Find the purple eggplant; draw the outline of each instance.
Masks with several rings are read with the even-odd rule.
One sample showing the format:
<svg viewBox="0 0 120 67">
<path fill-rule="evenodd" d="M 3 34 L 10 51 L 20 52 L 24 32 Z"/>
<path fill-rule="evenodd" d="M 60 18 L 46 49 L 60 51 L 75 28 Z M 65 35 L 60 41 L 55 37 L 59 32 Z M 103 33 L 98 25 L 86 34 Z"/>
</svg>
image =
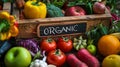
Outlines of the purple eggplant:
<svg viewBox="0 0 120 67">
<path fill-rule="evenodd" d="M 17 40 L 17 45 L 20 46 L 24 47 L 30 51 L 32 55 L 34 55 L 39 51 L 39 47 L 37 41 L 34 39 L 22 39 L 18 41 Z"/>
</svg>

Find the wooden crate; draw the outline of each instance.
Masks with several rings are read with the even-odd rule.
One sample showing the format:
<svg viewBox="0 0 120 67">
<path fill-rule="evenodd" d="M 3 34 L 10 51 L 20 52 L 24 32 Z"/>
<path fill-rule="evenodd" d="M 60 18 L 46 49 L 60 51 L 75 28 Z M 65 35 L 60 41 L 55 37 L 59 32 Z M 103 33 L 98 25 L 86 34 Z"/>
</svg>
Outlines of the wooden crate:
<svg viewBox="0 0 120 67">
<path fill-rule="evenodd" d="M 6 11 L 10 13 L 11 13 L 11 3 L 7 2 L 8 3 L 4 3 L 3 6 L 3 10 L 0 10 L 0 13 L 2 11 Z"/>
<path fill-rule="evenodd" d="M 48 36 L 46 37 L 51 36 L 49 37 L 53 36 L 51 37 L 55 36 L 59 36 L 74 35 L 72 36 L 77 35 L 83 34 L 87 31 L 88 31 L 94 26 L 100 23 L 102 23 L 107 26 L 110 26 L 110 21 L 109 23 L 111 16 L 111 15 L 107 9 L 106 10 L 105 14 L 95 14 L 91 15 L 79 16 L 74 16 L 58 17 L 53 18 L 37 19 L 26 19 L 20 20 L 19 17 L 19 10 L 15 9 L 14 9 L 12 13 L 17 17 L 17 21 L 19 22 L 19 36 L 18 34 L 17 38 L 29 38 L 40 37 L 44 37 Z M 67 29 L 67 33 L 66 30 L 62 31 L 62 33 L 57 33 L 58 31 L 58 28 L 64 29 L 66 28 L 71 28 L 71 29 L 75 28 L 77 31 L 78 32 L 74 31 L 76 30 L 72 31 L 68 29 Z M 55 28 L 56 28 L 53 32 L 53 26 Z M 52 28 L 50 29 L 46 29 L 48 28 Z M 50 31 L 51 29 L 52 29 L 52 31 Z M 56 33 L 56 29 L 57 29 L 57 31 Z M 14 6 L 13 8 L 15 8 Z M 75 26 L 76 24 L 76 28 Z M 46 30 L 48 31 L 45 31 Z"/>
</svg>

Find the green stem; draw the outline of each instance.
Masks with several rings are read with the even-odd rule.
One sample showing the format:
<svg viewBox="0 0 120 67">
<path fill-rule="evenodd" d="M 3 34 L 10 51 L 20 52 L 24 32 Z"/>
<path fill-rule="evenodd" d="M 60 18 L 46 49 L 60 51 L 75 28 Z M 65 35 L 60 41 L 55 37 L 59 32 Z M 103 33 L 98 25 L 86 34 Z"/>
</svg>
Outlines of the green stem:
<svg viewBox="0 0 120 67">
<path fill-rule="evenodd" d="M 7 27 L 6 26 L 3 22 L 0 22 L 0 32 L 2 32 L 3 28 Z"/>
<path fill-rule="evenodd" d="M 36 3 L 37 4 L 41 1 L 39 0 L 37 0 Z"/>
<path fill-rule="evenodd" d="M 62 37 L 65 42 L 68 42 L 69 38 L 68 40 L 68 37 Z"/>
<path fill-rule="evenodd" d="M 47 41 L 48 42 L 50 43 L 54 40 L 52 38 L 48 38 Z"/>
<path fill-rule="evenodd" d="M 56 49 L 55 53 L 56 55 L 60 55 L 60 49 Z"/>
</svg>

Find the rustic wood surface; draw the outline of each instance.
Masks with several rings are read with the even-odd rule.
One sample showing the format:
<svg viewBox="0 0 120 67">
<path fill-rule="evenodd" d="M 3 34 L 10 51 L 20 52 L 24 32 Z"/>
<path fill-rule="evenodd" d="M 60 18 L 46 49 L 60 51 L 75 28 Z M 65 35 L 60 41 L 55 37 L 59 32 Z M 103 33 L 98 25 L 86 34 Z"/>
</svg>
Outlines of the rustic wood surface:
<svg viewBox="0 0 120 67">
<path fill-rule="evenodd" d="M 109 26 L 110 22 L 109 24 L 109 21 L 111 17 L 111 16 L 108 10 L 106 8 L 106 10 L 105 14 L 95 14 L 91 15 L 79 16 L 72 16 L 58 17 L 51 18 L 39 19 L 21 19 L 23 20 L 19 19 L 19 13 L 20 13 L 18 9 L 17 10 L 14 3 L 14 7 L 12 8 L 14 8 L 12 14 L 16 16 L 16 20 L 18 21 L 19 27 L 18 26 L 19 30 L 19 36 L 18 34 L 17 38 L 31 38 L 38 37 L 37 34 L 37 28 L 39 24 L 55 24 L 53 23 L 62 24 L 66 23 L 69 24 L 74 22 L 78 22 L 87 21 L 86 31 L 90 30 L 92 27 L 100 23 L 102 23 L 107 26 Z M 3 8 L 9 10 L 10 10 L 10 6 L 8 7 Z M 7 4 L 4 5 L 11 5 L 9 4 L 11 3 L 7 3 Z M 77 35 L 73 33 L 73 34 L 70 35 Z"/>
<path fill-rule="evenodd" d="M 87 29 L 86 27 L 87 31 L 92 27 L 100 23 L 104 23 L 102 24 L 109 26 L 109 22 L 111 15 L 108 13 L 104 14 L 100 14 L 92 15 L 79 16 L 75 16 L 63 17 L 50 18 L 40 19 L 28 19 L 18 20 L 19 22 L 19 28 L 20 32 L 18 36 L 18 38 L 30 38 L 37 37 L 36 30 L 37 32 L 37 26 L 40 24 L 50 24 L 48 23 L 52 24 L 57 23 L 59 24 L 68 23 L 68 24 L 72 22 L 76 22 L 81 21 L 79 22 L 86 21 L 87 21 Z"/>
</svg>

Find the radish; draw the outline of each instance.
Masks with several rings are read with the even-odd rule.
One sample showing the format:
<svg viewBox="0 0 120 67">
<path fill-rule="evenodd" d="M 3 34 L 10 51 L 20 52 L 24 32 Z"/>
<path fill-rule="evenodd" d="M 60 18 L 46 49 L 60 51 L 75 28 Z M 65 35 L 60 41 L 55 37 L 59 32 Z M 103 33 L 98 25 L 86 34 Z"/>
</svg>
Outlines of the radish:
<svg viewBox="0 0 120 67">
<path fill-rule="evenodd" d="M 87 49 L 83 48 L 81 49 L 77 52 L 77 56 L 79 60 L 80 60 L 88 65 L 88 67 L 100 67 L 100 64 L 97 58 L 90 54 Z"/>
<path fill-rule="evenodd" d="M 85 63 L 81 61 L 73 54 L 68 54 L 67 56 L 67 60 L 66 58 L 68 65 L 69 63 L 70 67 L 88 67 Z"/>
</svg>

